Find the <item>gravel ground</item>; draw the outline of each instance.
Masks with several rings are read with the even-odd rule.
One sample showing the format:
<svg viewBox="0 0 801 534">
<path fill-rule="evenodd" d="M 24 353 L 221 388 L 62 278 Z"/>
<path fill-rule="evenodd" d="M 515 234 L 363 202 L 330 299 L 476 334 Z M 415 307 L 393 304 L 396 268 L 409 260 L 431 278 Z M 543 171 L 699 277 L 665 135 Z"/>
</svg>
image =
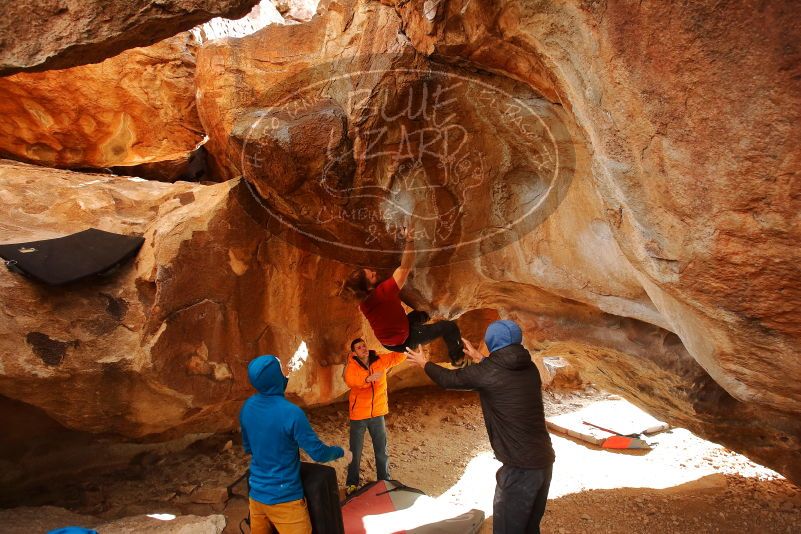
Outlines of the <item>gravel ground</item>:
<svg viewBox="0 0 801 534">
<path fill-rule="evenodd" d="M 801 490 L 774 473 L 729 450 L 701 439 L 682 429 L 675 429 L 655 437 L 656 448 L 648 453 L 624 453 L 604 450 L 553 434 L 557 459 L 548 507 L 542 524 L 546 534 L 589 533 L 669 533 L 728 532 L 801 533 Z M 53 505 L 106 520 L 146 513 L 198 514 L 224 513 L 228 518 L 227 532 L 239 532 L 238 523 L 247 512 L 243 483 L 233 484 L 248 465 L 236 434 L 217 435 L 167 457 L 144 454 L 124 470 L 88 477 L 83 480 L 21 497 L 20 505 Z M 490 516 L 495 471 L 499 466 L 489 447 L 477 395 L 469 392 L 445 392 L 431 387 L 391 394 L 391 412 L 387 417 L 392 477 L 452 505 L 482 509 Z M 307 411 L 313 426 L 327 443 L 346 445 L 348 429 L 346 405 L 340 404 Z M 548 416 L 570 412 L 596 401 L 617 398 L 590 388 L 582 392 L 544 394 Z M 370 440 L 366 435 L 362 469 L 364 479 L 375 478 Z M 333 464 L 342 483 L 346 466 L 341 461 Z M 491 532 L 491 517 L 487 519 L 481 532 Z"/>
</svg>

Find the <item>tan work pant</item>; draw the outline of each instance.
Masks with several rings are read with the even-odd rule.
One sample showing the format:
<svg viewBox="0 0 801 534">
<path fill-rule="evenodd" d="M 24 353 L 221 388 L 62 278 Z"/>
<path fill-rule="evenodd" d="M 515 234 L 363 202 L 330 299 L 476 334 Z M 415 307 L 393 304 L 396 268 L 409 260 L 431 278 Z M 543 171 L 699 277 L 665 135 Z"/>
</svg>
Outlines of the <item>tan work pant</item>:
<svg viewBox="0 0 801 534">
<path fill-rule="evenodd" d="M 277 529 L 279 534 L 311 534 L 312 530 L 306 500 L 302 499 L 273 505 L 262 504 L 250 498 L 249 504 L 251 520 L 251 534 L 271 534 Z"/>
</svg>

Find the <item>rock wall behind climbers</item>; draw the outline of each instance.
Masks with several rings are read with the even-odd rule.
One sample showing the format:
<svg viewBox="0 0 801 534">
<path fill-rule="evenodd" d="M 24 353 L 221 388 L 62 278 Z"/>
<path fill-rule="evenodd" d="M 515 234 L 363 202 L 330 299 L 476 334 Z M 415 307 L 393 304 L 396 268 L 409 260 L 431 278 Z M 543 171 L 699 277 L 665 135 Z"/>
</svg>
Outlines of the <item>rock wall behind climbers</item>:
<svg viewBox="0 0 801 534">
<path fill-rule="evenodd" d="M 60 234 L 90 226 L 145 235 L 147 243 L 135 261 L 111 279 L 53 292 L 3 272 L 0 395 L 37 407 L 63 426 L 90 432 L 163 439 L 187 433 L 232 428 L 240 402 L 250 393 L 244 371 L 249 358 L 274 351 L 296 370 L 288 392 L 294 400 L 311 404 L 331 402 L 345 393 L 339 377 L 346 343 L 365 329 L 352 304 L 338 295 L 338 283 L 355 263 L 389 269 L 398 261 L 397 229 L 415 218 L 419 263 L 404 297 L 438 317 L 461 318 L 467 335 L 477 341 L 484 324 L 495 317 L 512 317 L 524 325 L 526 345 L 538 355 L 560 355 L 581 368 L 583 377 L 622 393 L 653 413 L 748 455 L 801 481 L 801 385 L 800 336 L 799 207 L 800 25 L 790 3 L 705 2 L 634 5 L 598 2 L 414 1 L 404 2 L 329 2 L 306 24 L 266 27 L 247 37 L 205 43 L 197 53 L 197 107 L 214 173 L 229 181 L 215 185 L 156 184 L 7 164 L 0 171 L 0 194 L 13 216 L 0 229 L 2 242 Z M 404 371 L 397 385 L 419 384 L 420 375 Z"/>
<path fill-rule="evenodd" d="M 258 354 L 275 353 L 288 363 L 303 344 L 312 356 L 307 363 L 297 359 L 297 366 L 323 367 L 309 390 L 297 389 L 296 397 L 315 395 L 327 402 L 331 398 L 316 391 L 334 391 L 332 367 L 344 358 L 343 338 L 356 335 L 360 323 L 349 306 L 333 297 L 336 288 L 317 272 L 342 273 L 344 268 L 307 255 L 270 235 L 236 181 L 210 186 L 183 183 L 165 184 L 137 179 L 75 173 L 4 162 L 0 168 L 0 190 L 9 214 L 0 235 L 3 242 L 46 239 L 93 227 L 120 233 L 145 235 L 146 241 L 137 258 L 112 276 L 57 288 L 43 287 L 3 268 L 0 277 L 4 297 L 0 303 L 4 319 L 0 332 L 0 395 L 36 406 L 64 426 L 78 430 L 135 437 L 156 434 L 174 436 L 183 433 L 232 428 L 242 400 L 251 393 L 246 376 L 246 363 Z M 31 187 L 33 182 L 47 180 L 47 189 Z"/>
<path fill-rule="evenodd" d="M 519 255 L 528 253 L 529 262 L 486 257 L 479 273 L 502 278 L 548 291 L 545 301 L 566 297 L 593 306 L 600 299 L 620 301 L 617 311 L 600 304 L 601 310 L 662 327 L 663 348 L 674 354 L 664 361 L 684 375 L 671 393 L 659 393 L 648 360 L 660 360 L 659 350 L 649 350 L 629 366 L 612 357 L 580 358 L 600 383 L 615 383 L 654 412 L 670 413 L 698 431 L 748 453 L 798 479 L 800 387 L 786 377 L 801 375 L 798 329 L 801 297 L 798 243 L 801 233 L 799 181 L 800 48 L 796 44 L 801 33 L 793 2 L 640 4 L 593 2 L 411 2 L 397 3 L 404 31 L 418 50 L 442 61 L 471 64 L 524 81 L 567 109 L 589 145 L 593 203 L 573 210 L 569 195 L 552 218 L 520 243 Z M 529 302 L 510 302 L 521 319 L 533 323 L 532 336 L 542 339 L 593 337 L 592 346 L 606 346 L 621 330 L 616 318 L 598 332 L 583 320 L 570 325 L 572 313 Z M 606 282 L 595 286 L 586 265 L 570 261 L 564 271 L 573 282 L 555 284 L 545 279 L 560 271 L 546 252 L 560 249 L 589 253 L 619 277 L 626 273 L 630 291 L 639 288 L 639 301 L 659 318 L 633 310 L 631 299 Z M 579 223 L 581 211 L 593 223 L 553 239 L 561 217 Z M 455 309 L 487 304 L 487 298 L 468 298 Z M 648 346 L 641 335 L 625 334 L 634 345 Z M 742 426 L 736 413 L 759 423 Z M 593 232 L 600 248 L 583 240 Z M 509 277 L 508 264 L 524 269 Z M 724 431 L 714 430 L 716 423 L 731 427 Z M 689 403 L 679 402 L 684 391 Z M 678 354 L 686 350 L 692 361 Z"/>
<path fill-rule="evenodd" d="M 209 149 L 222 174 L 245 176 L 300 245 L 346 261 L 390 264 L 397 256 L 354 252 L 351 247 L 373 240 L 373 248 L 392 251 L 395 220 L 378 217 L 378 235 L 368 235 L 371 223 L 353 213 L 381 213 L 380 207 L 409 200 L 397 192 L 420 180 L 431 199 L 411 195 L 426 252 L 412 284 L 418 303 L 454 317 L 470 309 L 489 308 L 528 324 L 532 344 L 574 341 L 585 348 L 573 355 L 597 381 L 622 389 L 658 414 L 750 454 L 787 472 L 796 469 L 800 427 L 795 420 L 800 391 L 784 379 L 799 374 L 797 320 L 799 296 L 798 240 L 797 147 L 798 83 L 793 73 L 799 51 L 786 43 L 788 32 L 797 31 L 787 5 L 758 10 L 730 4 L 716 12 L 703 5 L 612 10 L 593 5 L 508 2 L 404 2 L 397 7 L 401 27 L 387 6 L 374 3 L 332 4 L 307 26 L 267 29 L 234 43 L 206 47 L 199 52 L 199 112 L 210 136 Z M 442 89 L 458 74 L 463 85 L 479 85 L 478 67 L 498 86 L 519 80 L 531 91 L 504 98 L 498 113 L 462 86 L 446 111 L 464 121 L 464 137 L 488 165 L 474 196 L 465 191 L 473 174 L 448 174 L 447 161 L 460 158 L 424 136 L 412 140 L 392 132 L 446 131 L 436 116 L 421 119 L 408 114 L 429 80 Z M 525 165 L 524 153 L 545 152 L 543 139 L 524 138 L 511 127 L 521 120 L 508 103 L 537 102 L 536 114 L 556 137 L 559 176 L 570 180 L 548 182 L 543 169 Z M 522 228 L 495 247 L 486 229 L 513 220 L 513 210 L 539 194 L 547 201 L 534 211 L 535 228 Z M 450 229 L 424 220 L 429 213 L 456 215 Z M 373 205 L 361 193 L 369 188 L 390 192 Z M 748 92 L 771 91 L 772 101 L 756 106 Z M 449 251 L 447 246 L 467 243 L 479 237 L 478 249 Z M 372 123 L 364 110 L 381 111 L 384 131 Z M 333 184 L 350 194 L 337 198 L 327 190 Z M 674 38 L 654 41 L 648 37 L 665 30 Z M 754 77 L 747 89 L 739 81 L 744 70 Z M 738 30 L 748 24 L 758 26 L 762 35 Z M 530 185 L 538 179 L 547 185 L 540 193 Z M 418 157 L 404 159 L 405 142 Z M 333 205 L 340 216 L 320 218 Z"/>
</svg>

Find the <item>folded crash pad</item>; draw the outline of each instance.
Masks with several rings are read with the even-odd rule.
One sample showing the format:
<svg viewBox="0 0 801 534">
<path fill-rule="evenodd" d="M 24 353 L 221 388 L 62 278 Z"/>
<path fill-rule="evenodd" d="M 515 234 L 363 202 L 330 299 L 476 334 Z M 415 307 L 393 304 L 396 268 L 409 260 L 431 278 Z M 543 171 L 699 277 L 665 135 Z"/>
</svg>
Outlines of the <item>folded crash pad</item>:
<svg viewBox="0 0 801 534">
<path fill-rule="evenodd" d="M 336 471 L 333 467 L 316 463 L 302 462 L 300 471 L 304 494 L 306 499 L 312 526 L 312 534 L 345 534 L 340 504 Z"/>
<path fill-rule="evenodd" d="M 77 233 L 53 239 L 0 245 L 0 258 L 4 259 L 8 268 L 47 285 L 55 286 L 65 284 L 108 271 L 122 262 L 136 254 L 144 242 L 143 237 L 122 235 L 91 228 Z"/>
<path fill-rule="evenodd" d="M 478 532 L 484 520 L 484 512 L 476 509 L 460 509 L 427 496 L 421 491 L 404 485 L 397 481 L 378 481 L 363 487 L 343 504 L 342 511 L 346 534 L 394 534 L 398 533 L 417 534 L 472 534 Z"/>
<path fill-rule="evenodd" d="M 625 400 L 607 400 L 591 404 L 573 412 L 546 418 L 546 425 L 552 430 L 607 449 L 650 449 L 651 447 L 646 441 L 639 439 L 642 434 L 648 434 L 667 429 L 668 425 L 664 424 Z"/>
</svg>

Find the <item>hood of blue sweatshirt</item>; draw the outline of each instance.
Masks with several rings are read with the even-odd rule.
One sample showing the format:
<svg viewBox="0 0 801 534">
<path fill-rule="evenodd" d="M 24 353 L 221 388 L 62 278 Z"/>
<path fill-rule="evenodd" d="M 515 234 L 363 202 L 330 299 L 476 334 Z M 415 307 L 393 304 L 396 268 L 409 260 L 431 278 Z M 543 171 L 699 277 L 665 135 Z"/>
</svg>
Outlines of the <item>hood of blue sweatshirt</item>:
<svg viewBox="0 0 801 534">
<path fill-rule="evenodd" d="M 486 331 L 484 340 L 490 352 L 491 353 L 510 345 L 522 343 L 522 331 L 518 325 L 513 321 L 509 320 L 498 320 L 490 324 Z"/>
<path fill-rule="evenodd" d="M 248 375 L 251 385 L 261 393 L 267 395 L 279 395 L 283 396 L 287 386 L 288 378 L 283 375 L 280 362 L 277 357 L 270 355 L 262 355 L 251 361 L 248 366 Z"/>
</svg>

